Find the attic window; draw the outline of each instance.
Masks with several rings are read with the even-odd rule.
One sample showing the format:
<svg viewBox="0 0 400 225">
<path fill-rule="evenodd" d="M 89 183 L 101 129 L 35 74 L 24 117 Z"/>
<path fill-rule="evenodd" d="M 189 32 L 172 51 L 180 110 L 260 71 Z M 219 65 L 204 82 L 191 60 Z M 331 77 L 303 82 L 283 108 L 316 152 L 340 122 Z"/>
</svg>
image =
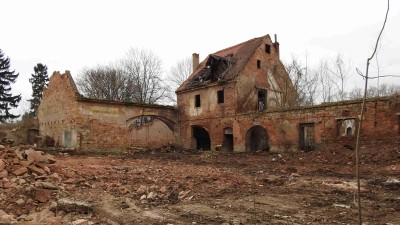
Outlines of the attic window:
<svg viewBox="0 0 400 225">
<path fill-rule="evenodd" d="M 195 95 L 195 107 L 200 107 L 201 106 L 200 95 Z"/>
<path fill-rule="evenodd" d="M 217 91 L 217 96 L 218 104 L 224 103 L 224 90 L 219 90 L 221 91 Z"/>
<path fill-rule="evenodd" d="M 260 69 L 261 67 L 261 60 L 257 60 L 257 68 Z"/>
<path fill-rule="evenodd" d="M 271 52 L 271 46 L 269 44 L 265 44 L 265 52 L 268 54 L 272 53 Z"/>
</svg>

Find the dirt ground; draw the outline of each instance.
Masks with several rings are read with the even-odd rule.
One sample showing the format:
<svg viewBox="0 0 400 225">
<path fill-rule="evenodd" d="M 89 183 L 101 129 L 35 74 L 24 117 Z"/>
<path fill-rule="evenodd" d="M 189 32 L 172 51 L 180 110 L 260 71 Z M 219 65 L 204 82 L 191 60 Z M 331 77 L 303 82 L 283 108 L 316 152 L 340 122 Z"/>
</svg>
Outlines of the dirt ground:
<svg viewBox="0 0 400 225">
<path fill-rule="evenodd" d="M 276 154 L 263 152 L 255 153 L 184 152 L 171 150 L 152 150 L 121 155 L 105 156 L 81 155 L 56 155 L 57 163 L 52 169 L 62 175 L 62 188 L 53 199 L 71 199 L 76 202 L 83 202 L 90 205 L 90 212 L 54 212 L 62 215 L 64 223 L 71 217 L 71 221 L 80 218 L 87 219 L 92 224 L 279 224 L 357 224 L 357 207 L 355 203 L 356 184 L 355 179 L 355 151 L 339 146 L 333 146 L 328 148 L 311 152 L 284 153 Z M 364 224 L 400 224 L 400 144 L 361 147 L 361 159 L 362 215 Z M 4 210 L 22 213 L 29 213 L 26 205 L 11 204 Z M 54 203 L 51 202 L 32 204 L 39 209 L 43 209 Z"/>
</svg>

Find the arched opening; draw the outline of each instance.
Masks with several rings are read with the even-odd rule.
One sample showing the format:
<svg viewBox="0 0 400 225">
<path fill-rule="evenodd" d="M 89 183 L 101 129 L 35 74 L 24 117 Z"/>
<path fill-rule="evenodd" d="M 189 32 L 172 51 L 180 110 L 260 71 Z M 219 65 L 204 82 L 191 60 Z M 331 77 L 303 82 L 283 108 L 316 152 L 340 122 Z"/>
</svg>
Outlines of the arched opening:
<svg viewBox="0 0 400 225">
<path fill-rule="evenodd" d="M 257 125 L 252 127 L 247 131 L 246 136 L 246 151 L 269 151 L 268 139 L 268 135 L 266 129 L 259 125 Z"/>
<path fill-rule="evenodd" d="M 146 124 L 150 123 L 155 119 L 157 119 L 161 121 L 166 124 L 169 129 L 173 132 L 174 132 L 174 130 L 175 122 L 167 118 L 161 116 L 155 115 L 139 115 L 141 116 L 136 116 L 132 117 L 125 121 L 129 124 L 128 126 L 130 131 L 133 127 L 139 127 Z"/>
<path fill-rule="evenodd" d="M 126 121 L 127 129 L 126 137 L 130 147 L 138 147 L 147 148 L 162 147 L 174 142 L 174 122 L 165 118 L 159 116 L 151 115 L 143 115 L 139 116 L 132 117 Z"/>
<path fill-rule="evenodd" d="M 229 151 L 229 152 L 233 151 L 233 129 L 228 127 L 224 129 L 224 133 L 223 148 L 224 151 Z"/>
<path fill-rule="evenodd" d="M 201 150 L 210 150 L 211 148 L 211 143 L 209 133 L 203 127 L 199 126 L 193 126 L 192 128 L 192 132 L 193 136 L 196 140 L 196 149 Z"/>
</svg>

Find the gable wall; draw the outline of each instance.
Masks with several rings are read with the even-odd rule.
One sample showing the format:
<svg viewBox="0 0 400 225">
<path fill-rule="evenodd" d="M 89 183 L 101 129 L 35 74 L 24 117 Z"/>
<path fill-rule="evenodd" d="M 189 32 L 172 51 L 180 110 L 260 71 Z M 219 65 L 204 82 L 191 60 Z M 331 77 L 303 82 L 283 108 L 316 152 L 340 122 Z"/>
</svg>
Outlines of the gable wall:
<svg viewBox="0 0 400 225">
<path fill-rule="evenodd" d="M 70 80 L 71 78 L 69 73 L 62 74 L 55 72 L 50 78 L 50 86 L 43 91 L 43 97 L 40 105 L 38 109 L 38 113 L 40 132 L 42 136 L 49 136 L 55 139 L 56 145 L 60 145 L 65 146 L 66 144 L 70 147 L 76 146 L 77 142 L 76 137 L 72 140 L 65 140 L 65 138 L 64 133 L 76 133 L 75 120 L 77 119 L 78 109 L 78 105 L 75 100 L 76 94 L 73 84 Z"/>
<path fill-rule="evenodd" d="M 281 108 L 281 90 L 280 86 L 282 86 L 284 80 L 288 78 L 286 70 L 282 69 L 283 66 L 279 60 L 279 57 L 270 38 L 264 38 L 263 43 L 259 46 L 237 78 L 237 87 L 236 85 L 238 102 L 237 107 L 237 112 L 240 113 L 253 112 L 257 110 L 258 100 L 258 89 L 263 89 L 267 90 L 267 110 Z M 269 54 L 265 52 L 265 45 L 267 44 L 271 46 L 271 53 Z M 257 68 L 257 60 L 260 60 L 261 64 L 260 68 Z M 289 91 L 293 91 L 291 88 Z"/>
</svg>

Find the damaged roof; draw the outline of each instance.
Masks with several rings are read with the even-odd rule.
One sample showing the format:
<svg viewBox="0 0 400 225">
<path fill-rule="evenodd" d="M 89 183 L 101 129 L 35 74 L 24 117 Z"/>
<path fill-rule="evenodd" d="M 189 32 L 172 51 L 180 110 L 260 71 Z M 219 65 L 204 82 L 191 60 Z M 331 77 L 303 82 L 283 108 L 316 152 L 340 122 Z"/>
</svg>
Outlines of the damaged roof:
<svg viewBox="0 0 400 225">
<path fill-rule="evenodd" d="M 207 56 L 206 59 L 201 62 L 197 68 L 182 85 L 178 88 L 176 92 L 178 92 L 194 88 L 206 86 L 211 83 L 218 82 L 223 82 L 231 80 L 235 78 L 240 72 L 244 67 L 256 50 L 261 44 L 266 37 L 270 38 L 268 34 L 257 38 L 255 38 L 216 52 Z"/>
</svg>

